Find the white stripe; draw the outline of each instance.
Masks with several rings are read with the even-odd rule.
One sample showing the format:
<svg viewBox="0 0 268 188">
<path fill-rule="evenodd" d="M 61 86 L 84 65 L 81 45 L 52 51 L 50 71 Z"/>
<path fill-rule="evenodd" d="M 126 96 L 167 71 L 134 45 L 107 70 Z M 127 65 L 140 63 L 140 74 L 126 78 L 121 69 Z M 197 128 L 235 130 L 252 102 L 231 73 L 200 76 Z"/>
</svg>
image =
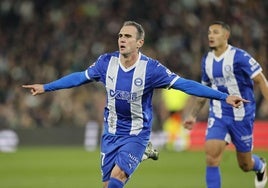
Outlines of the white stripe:
<svg viewBox="0 0 268 188">
<path fill-rule="evenodd" d="M 107 69 L 106 78 L 106 88 L 108 100 L 107 107 L 109 110 L 109 114 L 107 118 L 109 129 L 108 127 L 108 132 L 114 134 L 115 134 L 116 130 L 117 120 L 117 116 L 115 106 L 115 98 L 112 98 L 109 93 L 111 89 L 112 90 L 115 91 L 116 85 L 117 75 L 119 67 L 119 62 L 117 57 L 112 57 L 109 63 L 109 65 Z"/>
<path fill-rule="evenodd" d="M 227 88 L 230 95 L 234 95 L 241 96 L 241 94 L 239 90 L 238 84 L 234 74 L 234 67 L 233 67 L 235 52 L 237 51 L 233 50 L 229 50 L 225 56 L 223 63 L 223 75 L 225 79 L 225 83 Z M 237 121 L 241 121 L 245 115 L 245 111 L 243 103 L 242 104 L 240 108 L 233 108 L 234 118 Z M 230 68 L 232 69 L 229 69 Z"/>
<path fill-rule="evenodd" d="M 212 52 L 209 52 L 207 57 L 206 60 L 205 66 L 206 65 L 205 69 L 207 74 L 209 78 L 213 78 L 213 66 L 214 56 Z M 212 110 L 216 117 L 220 118 L 222 117 L 222 113 L 221 102 L 218 100 L 212 100 L 213 105 L 212 106 Z M 217 90 L 217 86 L 212 82 L 211 87 L 212 88 L 216 90 Z"/>
<path fill-rule="evenodd" d="M 170 83 L 168 87 L 165 89 L 170 89 L 173 84 L 181 77 L 177 76 L 170 82 Z"/>
<path fill-rule="evenodd" d="M 132 84 L 131 93 L 136 93 L 137 95 L 137 100 L 131 101 L 131 107 L 130 105 L 131 111 L 132 121 L 130 135 L 137 135 L 141 132 L 143 125 L 143 120 L 142 101 L 142 97 L 144 89 L 145 84 L 145 80 L 146 72 L 147 61 L 142 61 L 140 60 L 136 67 L 133 75 Z M 137 78 L 142 80 L 143 85 L 135 84 L 135 81 Z"/>
<path fill-rule="evenodd" d="M 262 72 L 262 68 L 258 68 L 260 69 L 256 71 L 249 77 L 252 79 L 257 75 Z"/>
<path fill-rule="evenodd" d="M 85 76 L 86 76 L 88 80 L 90 80 L 90 76 L 88 74 L 88 70 L 85 71 Z"/>
</svg>

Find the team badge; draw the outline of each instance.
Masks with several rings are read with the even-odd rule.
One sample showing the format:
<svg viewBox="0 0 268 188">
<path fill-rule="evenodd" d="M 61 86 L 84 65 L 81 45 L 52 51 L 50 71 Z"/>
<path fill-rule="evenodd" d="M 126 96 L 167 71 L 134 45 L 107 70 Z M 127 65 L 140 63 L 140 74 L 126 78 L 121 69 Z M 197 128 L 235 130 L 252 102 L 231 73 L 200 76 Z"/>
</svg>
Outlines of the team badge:
<svg viewBox="0 0 268 188">
<path fill-rule="evenodd" d="M 142 86 L 143 84 L 143 80 L 141 78 L 137 78 L 134 80 L 134 84 L 137 86 Z"/>
</svg>

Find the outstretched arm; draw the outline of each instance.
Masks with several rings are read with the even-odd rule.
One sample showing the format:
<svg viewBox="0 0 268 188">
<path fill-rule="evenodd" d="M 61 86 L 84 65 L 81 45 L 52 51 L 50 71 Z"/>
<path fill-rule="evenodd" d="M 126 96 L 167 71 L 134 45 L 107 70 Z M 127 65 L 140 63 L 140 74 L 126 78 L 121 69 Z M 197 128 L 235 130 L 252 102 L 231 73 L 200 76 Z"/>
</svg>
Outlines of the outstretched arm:
<svg viewBox="0 0 268 188">
<path fill-rule="evenodd" d="M 90 82 L 92 80 L 89 80 L 86 76 L 84 71 L 82 72 L 78 72 L 70 74 L 59 79 L 54 81 L 47 84 L 40 84 L 24 85 L 21 87 L 25 88 L 30 89 L 31 92 L 33 96 L 37 95 L 42 94 L 48 91 L 52 91 L 61 89 L 65 89 L 79 86 L 86 83 Z"/>
<path fill-rule="evenodd" d="M 180 90 L 188 94 L 200 97 L 203 97 L 213 99 L 222 100 L 234 107 L 237 108 L 244 102 L 250 102 L 238 96 L 229 95 L 225 93 L 212 89 L 209 87 L 201 84 L 195 81 L 182 78 L 177 79 L 175 82 L 172 86 L 172 88 Z"/>
</svg>

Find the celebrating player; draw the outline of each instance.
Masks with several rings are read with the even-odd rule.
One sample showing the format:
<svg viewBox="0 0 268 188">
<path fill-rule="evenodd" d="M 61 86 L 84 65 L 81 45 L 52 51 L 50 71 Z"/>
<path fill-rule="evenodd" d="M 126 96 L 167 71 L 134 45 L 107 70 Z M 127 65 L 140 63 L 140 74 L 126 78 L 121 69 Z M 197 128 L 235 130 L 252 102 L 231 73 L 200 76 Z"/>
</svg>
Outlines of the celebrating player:
<svg viewBox="0 0 268 188">
<path fill-rule="evenodd" d="M 94 64 L 87 68 L 85 71 L 72 73 L 48 84 L 43 84 L 23 85 L 24 88 L 28 88 L 34 96 L 50 91 L 75 87 L 94 81 L 99 81 L 105 85 L 107 94 L 107 102 L 104 113 L 104 128 L 101 141 L 101 163 L 103 188 L 122 188 L 141 162 L 145 149 L 148 143 L 151 131 L 153 111 L 152 110 L 152 97 L 154 88 L 172 88 L 180 90 L 193 95 L 215 99 L 228 103 L 236 108 L 243 104 L 242 103 L 248 101 L 240 97 L 228 95 L 222 92 L 214 90 L 195 81 L 184 79 L 170 71 L 156 60 L 146 56 L 140 52 L 140 48 L 143 47 L 145 34 L 142 26 L 134 21 L 128 21 L 123 24 L 118 35 L 118 51 L 101 55 Z"/>
<path fill-rule="evenodd" d="M 208 188 L 221 188 L 221 177 L 219 167 L 222 156 L 226 145 L 232 141 L 236 149 L 237 159 L 240 168 L 245 172 L 252 171 L 256 171 L 255 188 L 264 188 L 267 182 L 266 167 L 266 163 L 264 159 L 252 154 L 253 126 L 255 115 L 255 103 L 253 85 L 254 83 L 259 86 L 264 97 L 268 100 L 268 83 L 258 62 L 249 54 L 243 50 L 235 47 L 227 43 L 230 36 L 230 27 L 225 23 L 220 21 L 216 21 L 209 26 L 208 33 L 209 46 L 212 50 L 203 56 L 202 63 L 202 83 L 209 86 L 215 90 L 224 92 L 233 95 L 237 95 L 247 99 L 251 102 L 241 104 L 240 108 L 234 108 L 221 101 L 210 100 L 210 107 L 205 145 L 206 161 L 206 182 Z M 202 98 L 198 98 L 189 115 L 184 122 L 184 126 L 189 129 L 192 129 L 199 111 L 205 103 L 206 99 Z"/>
</svg>

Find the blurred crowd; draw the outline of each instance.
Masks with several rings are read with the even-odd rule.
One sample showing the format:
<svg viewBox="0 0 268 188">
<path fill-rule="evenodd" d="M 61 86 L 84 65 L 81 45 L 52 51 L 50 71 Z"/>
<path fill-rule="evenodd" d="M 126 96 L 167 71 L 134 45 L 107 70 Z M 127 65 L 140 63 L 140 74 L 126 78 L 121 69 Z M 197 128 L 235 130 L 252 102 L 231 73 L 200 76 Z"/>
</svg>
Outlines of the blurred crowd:
<svg viewBox="0 0 268 188">
<path fill-rule="evenodd" d="M 89 84 L 75 89 L 63 90 L 35 97 L 31 96 L 28 90 L 22 89 L 21 84 L 46 83 L 74 71 L 82 71 L 92 64 L 100 54 L 117 50 L 117 34 L 123 22 L 127 20 L 135 20 L 143 25 L 146 32 L 145 45 L 142 49 L 143 53 L 159 60 L 173 71 L 185 77 L 200 81 L 200 61 L 202 54 L 208 50 L 207 41 L 207 27 L 210 22 L 216 20 L 222 20 L 230 24 L 232 31 L 231 44 L 246 50 L 260 62 L 267 77 L 268 59 L 267 55 L 268 45 L 268 39 L 267 35 L 268 29 L 268 1 L 264 0 L 155 0 L 83 0 L 0 0 L 0 113 L 1 119 L 5 119 L 6 126 L 14 128 L 22 128 L 60 126 L 85 126 L 87 122 L 93 120 L 102 123 L 102 110 L 105 103 L 104 87 L 97 83 Z M 256 91 L 258 109 L 256 114 L 258 119 L 268 119 L 268 103 Z M 160 105 L 156 102 L 154 105 L 157 113 Z M 156 90 L 155 98 L 159 97 Z"/>
</svg>

